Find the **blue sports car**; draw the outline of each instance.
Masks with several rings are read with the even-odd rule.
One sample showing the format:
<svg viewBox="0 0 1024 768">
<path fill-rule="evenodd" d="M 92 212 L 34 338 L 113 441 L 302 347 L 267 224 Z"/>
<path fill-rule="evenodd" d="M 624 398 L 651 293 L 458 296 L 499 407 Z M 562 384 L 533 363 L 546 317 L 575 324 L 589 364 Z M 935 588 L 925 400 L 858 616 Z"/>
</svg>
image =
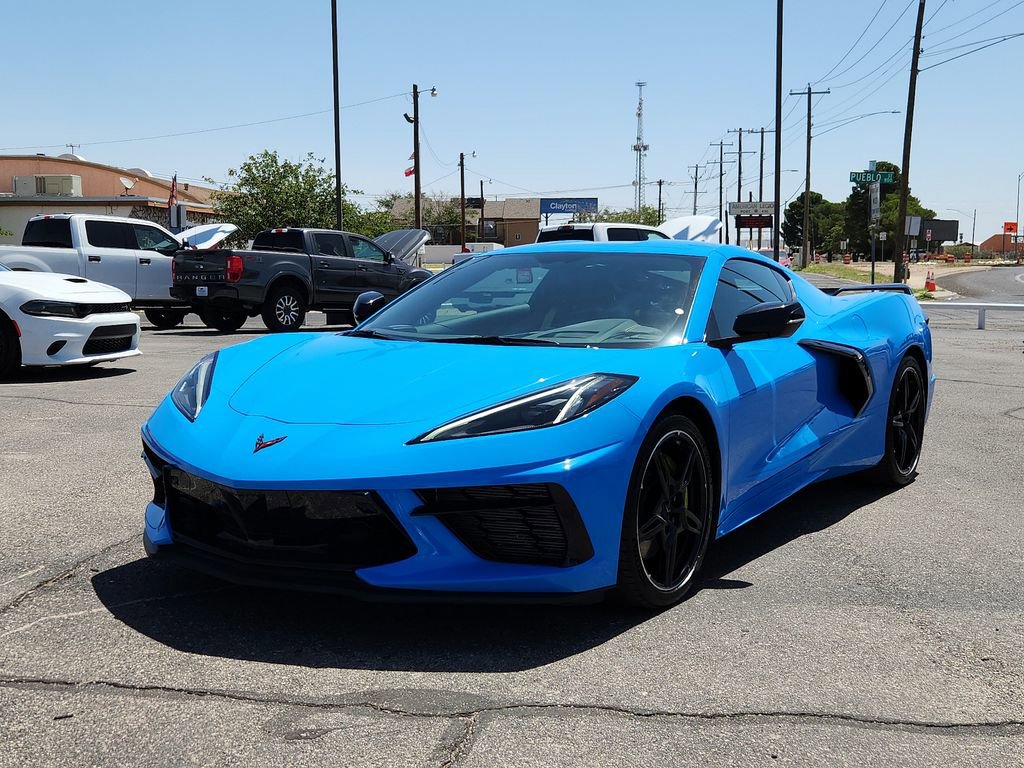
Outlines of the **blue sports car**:
<svg viewBox="0 0 1024 768">
<path fill-rule="evenodd" d="M 268 336 L 203 357 L 177 384 L 143 427 L 144 457 L 154 480 L 154 498 L 145 511 L 145 551 L 245 584 L 407 597 L 595 598 L 612 589 L 628 604 L 663 607 L 681 599 L 695 585 L 708 545 L 815 481 L 863 470 L 897 487 L 914 479 L 934 383 L 930 332 L 923 311 L 903 286 L 877 286 L 830 295 L 759 255 L 735 247 L 675 241 L 612 243 L 561 242 L 494 251 L 451 267 L 388 305 L 380 294 L 364 293 L 357 302 L 355 330 Z"/>
</svg>

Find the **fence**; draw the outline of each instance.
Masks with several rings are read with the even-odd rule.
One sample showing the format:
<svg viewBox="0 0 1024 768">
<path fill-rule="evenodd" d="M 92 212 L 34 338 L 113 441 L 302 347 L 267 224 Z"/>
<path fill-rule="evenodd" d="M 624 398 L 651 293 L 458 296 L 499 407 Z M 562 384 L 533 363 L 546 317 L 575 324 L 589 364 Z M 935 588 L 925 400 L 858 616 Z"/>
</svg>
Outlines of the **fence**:
<svg viewBox="0 0 1024 768">
<path fill-rule="evenodd" d="M 977 312 L 977 329 L 985 330 L 987 312 L 1000 311 L 1009 311 L 1020 312 L 1024 311 L 1024 304 L 1002 303 L 962 302 L 922 301 L 920 305 L 926 309 L 933 307 L 938 310 L 970 311 Z"/>
</svg>

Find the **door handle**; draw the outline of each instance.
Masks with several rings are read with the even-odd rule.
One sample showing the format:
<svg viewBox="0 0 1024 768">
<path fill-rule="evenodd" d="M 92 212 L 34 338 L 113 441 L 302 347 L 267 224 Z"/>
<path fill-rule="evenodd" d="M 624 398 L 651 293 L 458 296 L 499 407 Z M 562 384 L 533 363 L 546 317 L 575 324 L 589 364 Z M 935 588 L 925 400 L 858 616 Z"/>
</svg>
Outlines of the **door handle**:
<svg viewBox="0 0 1024 768">
<path fill-rule="evenodd" d="M 330 264 L 328 262 L 324 261 L 320 261 L 319 264 L 320 267 L 329 268 Z"/>
<path fill-rule="evenodd" d="M 88 261 L 93 262 L 100 262 L 102 258 L 98 255 L 89 255 L 88 257 Z"/>
<path fill-rule="evenodd" d="M 367 271 L 367 267 L 362 265 L 357 265 L 357 267 L 356 267 L 358 271 Z"/>
<path fill-rule="evenodd" d="M 151 264 L 151 258 L 140 258 L 139 261 L 140 265 L 147 265 Z"/>
</svg>

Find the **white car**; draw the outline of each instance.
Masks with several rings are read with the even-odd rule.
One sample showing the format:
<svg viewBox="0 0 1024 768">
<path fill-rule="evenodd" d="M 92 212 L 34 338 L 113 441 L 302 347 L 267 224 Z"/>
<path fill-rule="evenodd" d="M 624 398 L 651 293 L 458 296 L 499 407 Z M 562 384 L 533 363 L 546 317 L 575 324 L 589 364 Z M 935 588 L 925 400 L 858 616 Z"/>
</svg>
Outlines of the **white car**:
<svg viewBox="0 0 1024 768">
<path fill-rule="evenodd" d="M 605 242 L 660 240 L 668 239 L 669 235 L 654 227 L 629 223 L 573 223 L 545 226 L 539 229 L 536 243 L 567 240 Z"/>
<path fill-rule="evenodd" d="M 138 316 L 129 310 L 131 298 L 119 289 L 76 276 L 48 273 L 12 271 L 0 263 L 0 380 L 9 377 L 21 366 L 50 366 L 100 363 L 138 355 L 140 324 Z"/>
</svg>

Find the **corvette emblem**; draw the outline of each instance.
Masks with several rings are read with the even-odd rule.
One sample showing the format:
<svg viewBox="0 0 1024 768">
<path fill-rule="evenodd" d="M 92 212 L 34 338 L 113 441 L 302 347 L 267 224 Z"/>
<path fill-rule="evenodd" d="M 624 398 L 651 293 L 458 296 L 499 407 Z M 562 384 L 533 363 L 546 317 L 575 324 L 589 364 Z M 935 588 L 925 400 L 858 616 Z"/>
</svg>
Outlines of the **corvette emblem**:
<svg viewBox="0 0 1024 768">
<path fill-rule="evenodd" d="M 285 440 L 288 436 L 283 436 L 269 440 L 264 440 L 264 435 L 260 434 L 256 440 L 253 452 L 255 454 L 262 450 L 278 444 Z"/>
</svg>

